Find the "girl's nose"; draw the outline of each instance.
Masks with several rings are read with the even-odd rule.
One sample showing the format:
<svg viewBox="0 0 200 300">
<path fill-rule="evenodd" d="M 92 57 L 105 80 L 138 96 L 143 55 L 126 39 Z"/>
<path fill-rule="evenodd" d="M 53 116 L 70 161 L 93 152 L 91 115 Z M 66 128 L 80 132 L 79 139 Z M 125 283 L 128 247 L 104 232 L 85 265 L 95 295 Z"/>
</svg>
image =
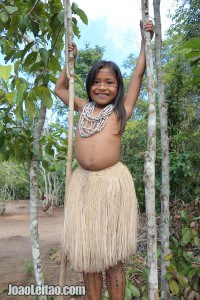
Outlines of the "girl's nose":
<svg viewBox="0 0 200 300">
<path fill-rule="evenodd" d="M 100 88 L 107 89 L 108 85 L 108 84 L 103 82 L 99 82 L 98 84 L 98 88 Z"/>
</svg>

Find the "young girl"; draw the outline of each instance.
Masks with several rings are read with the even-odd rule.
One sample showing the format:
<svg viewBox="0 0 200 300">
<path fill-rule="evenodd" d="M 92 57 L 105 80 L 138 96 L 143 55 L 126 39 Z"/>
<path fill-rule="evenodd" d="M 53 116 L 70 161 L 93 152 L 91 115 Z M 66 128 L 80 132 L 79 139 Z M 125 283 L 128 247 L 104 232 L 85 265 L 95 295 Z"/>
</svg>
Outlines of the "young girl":
<svg viewBox="0 0 200 300">
<path fill-rule="evenodd" d="M 130 118 L 139 93 L 145 68 L 145 50 L 142 21 L 140 24 L 142 37 L 140 54 L 125 97 L 122 76 L 118 67 L 114 62 L 102 60 L 93 65 L 87 76 L 86 86 L 89 102 L 76 96 L 74 100 L 74 106 L 80 117 L 76 132 L 75 147 L 75 153 L 79 166 L 72 174 L 68 190 L 64 222 L 64 243 L 66 254 L 75 270 L 83 272 L 88 300 L 102 300 L 102 271 L 106 271 L 106 281 L 110 300 L 123 300 L 125 296 L 125 276 L 123 268 L 123 263 L 129 256 L 134 254 L 136 249 L 137 233 L 137 201 L 132 176 L 126 167 L 120 161 L 120 142 L 127 120 Z M 68 106 L 68 81 L 64 67 L 56 83 L 55 92 L 64 103 Z M 153 35 L 153 25 L 150 20 L 144 28 Z M 73 52 L 75 58 L 77 51 L 74 42 L 68 49 Z"/>
</svg>

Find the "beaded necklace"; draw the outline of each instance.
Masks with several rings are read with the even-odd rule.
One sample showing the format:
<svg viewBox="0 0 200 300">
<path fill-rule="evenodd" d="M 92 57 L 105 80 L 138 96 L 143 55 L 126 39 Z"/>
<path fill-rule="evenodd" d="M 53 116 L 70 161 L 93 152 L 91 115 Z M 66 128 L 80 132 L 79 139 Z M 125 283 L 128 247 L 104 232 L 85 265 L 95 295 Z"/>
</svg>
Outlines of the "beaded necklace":
<svg viewBox="0 0 200 300">
<path fill-rule="evenodd" d="M 94 103 L 92 103 L 90 102 L 84 106 L 83 110 L 80 116 L 79 123 L 79 132 L 82 137 L 89 137 L 102 130 L 105 126 L 107 122 L 108 118 L 108 117 L 112 112 L 114 108 L 114 105 L 112 104 L 107 105 L 100 113 L 99 115 L 95 116 L 93 116 L 94 108 L 95 107 Z"/>
</svg>

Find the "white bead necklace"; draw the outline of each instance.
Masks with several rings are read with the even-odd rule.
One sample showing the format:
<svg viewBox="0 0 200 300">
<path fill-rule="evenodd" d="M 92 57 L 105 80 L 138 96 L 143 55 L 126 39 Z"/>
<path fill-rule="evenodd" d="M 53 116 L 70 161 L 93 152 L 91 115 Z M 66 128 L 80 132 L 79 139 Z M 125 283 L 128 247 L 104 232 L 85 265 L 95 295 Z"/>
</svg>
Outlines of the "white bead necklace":
<svg viewBox="0 0 200 300">
<path fill-rule="evenodd" d="M 107 122 L 108 117 L 112 112 L 114 108 L 114 105 L 112 104 L 107 105 L 100 113 L 100 114 L 95 117 L 93 115 L 95 104 L 90 102 L 84 106 L 83 110 L 80 116 L 79 123 L 79 132 L 82 137 L 89 137 L 102 130 L 105 126 Z"/>
</svg>

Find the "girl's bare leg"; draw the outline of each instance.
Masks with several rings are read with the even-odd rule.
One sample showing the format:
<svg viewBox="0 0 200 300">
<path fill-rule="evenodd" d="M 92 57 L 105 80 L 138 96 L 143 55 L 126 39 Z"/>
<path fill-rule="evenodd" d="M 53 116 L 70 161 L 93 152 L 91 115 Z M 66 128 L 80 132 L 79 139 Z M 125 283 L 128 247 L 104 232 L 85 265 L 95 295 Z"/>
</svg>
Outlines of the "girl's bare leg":
<svg viewBox="0 0 200 300">
<path fill-rule="evenodd" d="M 120 261 L 118 264 L 114 266 L 109 268 L 106 272 L 106 280 L 109 296 L 109 300 L 124 300 L 125 298 L 125 285 L 126 287 L 125 273 L 123 267 L 123 265 Z"/>
<path fill-rule="evenodd" d="M 102 300 L 102 292 L 103 280 L 102 273 L 83 273 L 84 281 L 86 289 L 87 300 Z"/>
</svg>

